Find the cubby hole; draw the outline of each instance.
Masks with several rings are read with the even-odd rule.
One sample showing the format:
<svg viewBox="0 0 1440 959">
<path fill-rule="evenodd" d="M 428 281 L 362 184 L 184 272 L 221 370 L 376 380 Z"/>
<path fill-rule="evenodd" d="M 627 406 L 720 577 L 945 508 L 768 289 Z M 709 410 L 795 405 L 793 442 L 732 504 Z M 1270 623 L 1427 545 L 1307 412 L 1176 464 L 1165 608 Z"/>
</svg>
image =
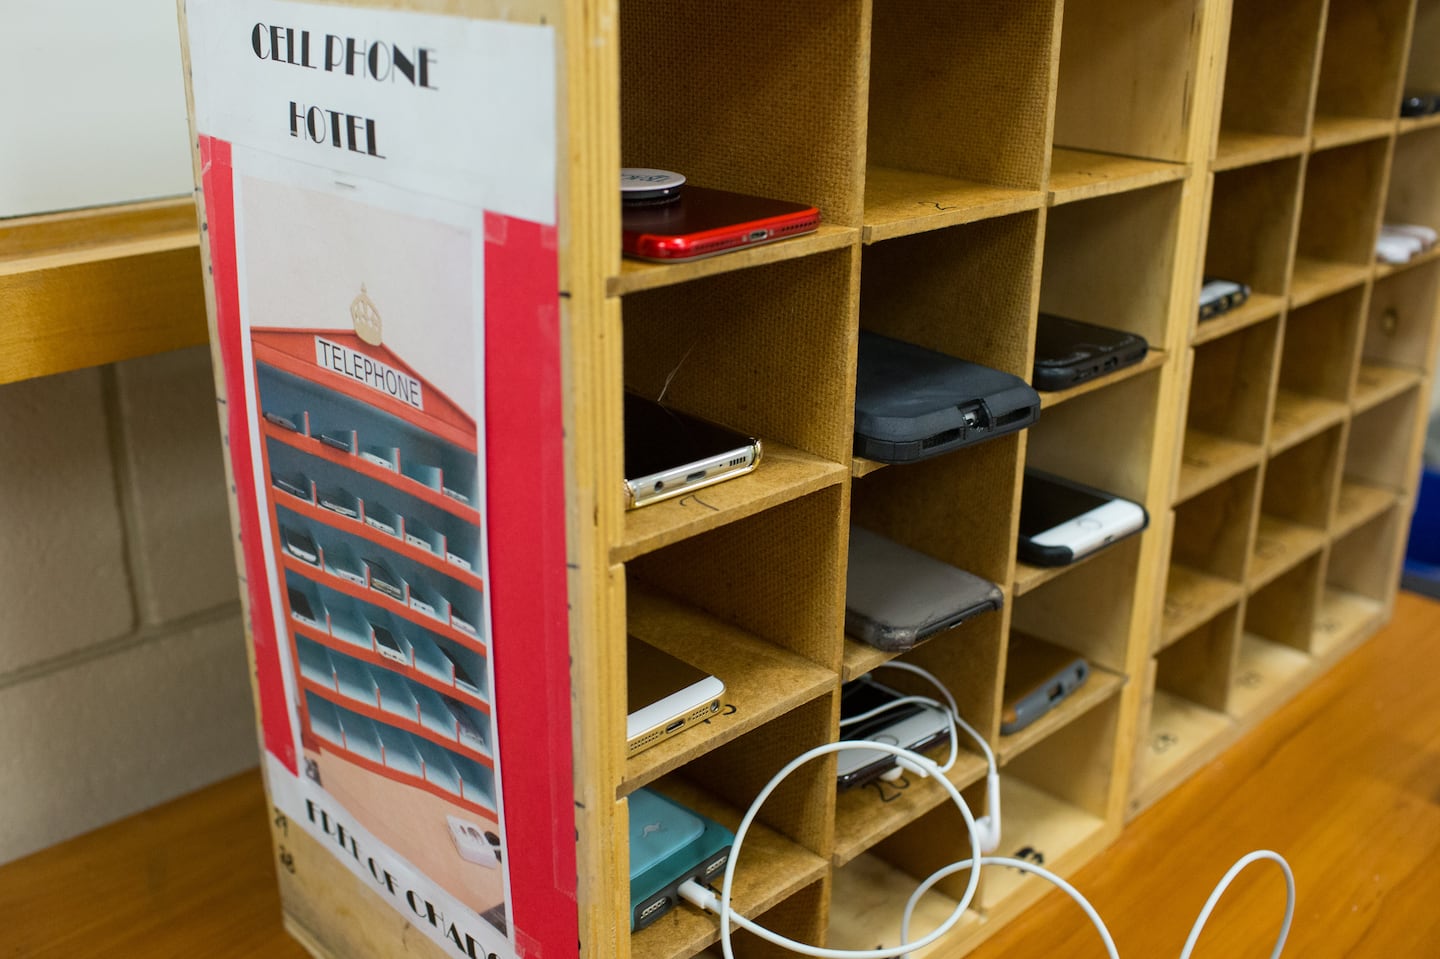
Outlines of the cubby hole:
<svg viewBox="0 0 1440 959">
<path fill-rule="evenodd" d="M 872 244 L 863 249 L 859 326 L 867 330 L 1010 373 L 1030 381 L 1031 328 L 1035 311 L 1033 295 L 1040 215 L 1034 211 Z"/>
<path fill-rule="evenodd" d="M 841 599 L 843 595 L 842 496 L 839 487 L 832 487 L 680 542 L 634 560 L 625 567 L 625 624 L 629 634 L 717 678 L 725 684 L 720 714 L 628 758 L 618 789 L 622 795 L 731 743 L 778 717 L 805 708 L 837 686 L 840 661 Z"/>
<path fill-rule="evenodd" d="M 788 938 L 814 945 L 822 944 L 825 933 L 824 919 L 831 896 L 828 877 L 811 884 L 787 897 L 764 913 L 753 917 L 757 923 Z M 776 959 L 791 954 L 738 927 L 732 927 L 732 948 L 737 959 Z M 721 959 L 723 953 L 716 945 L 698 955 L 696 959 Z"/>
<path fill-rule="evenodd" d="M 1215 173 L 1203 274 L 1246 284 L 1252 289 L 1247 301 L 1235 309 L 1208 320 L 1196 327 L 1196 342 L 1210 339 L 1279 313 L 1284 304 L 1299 202 L 1301 159 L 1295 158 Z"/>
<path fill-rule="evenodd" d="M 1232 605 L 1190 631 L 1154 659 L 1153 687 L 1148 706 L 1149 724 L 1141 727 L 1131 804 L 1132 812 L 1144 807 L 1197 770 L 1208 756 L 1211 745 L 1229 732 L 1233 725 L 1226 713 L 1228 692 L 1232 684 L 1240 617 L 1239 607 Z"/>
<path fill-rule="evenodd" d="M 1040 299 L 1041 311 L 1140 335 L 1154 348 L 1164 347 L 1169 313 L 1171 279 L 1174 268 L 1181 185 L 1169 184 L 1058 207 L 1049 212 L 1046 223 Z"/>
<path fill-rule="evenodd" d="M 856 158 L 862 154 L 864 30 L 861 0 L 845 0 L 817 9 L 798 1 L 741 0 L 735 3 L 692 5 L 679 12 L 663 0 L 623 0 L 619 3 L 620 45 L 620 165 L 680 171 L 693 184 L 812 204 L 820 209 L 825 224 L 859 226 L 860 174 Z"/>
<path fill-rule="evenodd" d="M 1333 534 L 1340 535 L 1385 509 L 1415 486 L 1419 468 L 1415 439 L 1418 418 L 1427 414 L 1427 405 L 1419 387 L 1412 388 L 1353 417 L 1347 436 L 1342 481 Z"/>
<path fill-rule="evenodd" d="M 1018 437 L 1011 434 L 934 458 L 890 467 L 856 480 L 852 487 L 851 521 L 855 524 L 997 584 L 1005 585 L 1015 544 L 1018 515 Z"/>
<path fill-rule="evenodd" d="M 1396 138 L 1391 165 L 1383 219 L 1384 224 L 1408 224 L 1440 229 L 1440 184 L 1434 174 L 1436 154 L 1440 149 L 1440 128 L 1431 128 L 1406 133 Z M 1381 275 L 1413 269 L 1419 264 L 1440 257 L 1440 244 L 1416 255 L 1406 264 L 1379 264 L 1376 271 Z"/>
<path fill-rule="evenodd" d="M 1402 92 L 1412 92 L 1435 95 L 1440 94 L 1440 3 L 1435 0 L 1418 0 L 1415 7 L 1410 53 Z M 1401 130 L 1415 126 L 1440 124 L 1440 114 L 1433 114 L 1427 117 L 1401 119 Z"/>
<path fill-rule="evenodd" d="M 1221 120 L 1215 167 L 1224 169 L 1283 156 L 1297 156 L 1308 147 L 1309 117 L 1315 82 L 1315 68 L 1326 3 L 1322 0 L 1236 0 L 1232 7 Z"/>
<path fill-rule="evenodd" d="M 899 670 L 878 668 L 881 662 L 897 661 L 918 665 L 936 675 L 956 699 L 962 717 L 989 741 L 994 739 L 994 718 L 1003 632 L 1002 616 L 984 615 L 936 636 L 902 657 L 878 657 L 868 665 L 879 682 L 905 693 L 937 698 L 937 690 L 921 678 Z M 930 779 L 911 775 L 893 783 L 878 781 L 840 791 L 837 795 L 834 864 L 842 867 L 928 811 L 950 802 L 943 787 Z M 962 791 L 985 777 L 988 766 L 976 743 L 961 729 L 955 763 L 946 776 Z M 948 757 L 948 747 L 939 747 L 928 754 L 942 765 Z M 847 682 L 868 670 L 846 673 Z"/>
<path fill-rule="evenodd" d="M 1264 712 L 1292 695 L 1309 676 L 1314 659 L 1308 653 L 1313 625 L 1319 600 L 1322 557 L 1317 553 L 1254 594 L 1249 598 L 1229 699 L 1229 712 L 1240 721 Z"/>
<path fill-rule="evenodd" d="M 1250 549 L 1251 531 L 1254 525 L 1259 471 L 1251 468 L 1175 507 L 1170 568 L 1168 573 L 1159 647 L 1165 649 L 1239 599 Z"/>
<path fill-rule="evenodd" d="M 1151 370 L 1049 409 L 1029 431 L 1026 449 L 1026 466 L 1097 488 L 1143 506 L 1146 500 L 1152 447 L 1159 414 L 1159 373 Z M 1038 567 L 1017 560 L 1013 587 L 1019 596 L 1056 577 L 1069 575 L 1074 566 Z M 1081 559 L 1080 566 L 1091 560 Z"/>
<path fill-rule="evenodd" d="M 839 250 L 633 294 L 623 299 L 624 379 L 627 389 L 757 438 L 762 442 L 762 459 L 756 471 L 683 497 L 631 510 L 625 517 L 624 538 L 612 558 L 621 561 L 841 480 L 850 455 L 853 394 L 853 250 Z"/>
<path fill-rule="evenodd" d="M 1183 162 L 1187 154 L 1187 131 L 1198 46 L 1201 4 L 1195 0 L 1074 0 L 1066 5 L 1061 43 L 1054 137 L 1056 147 Z"/>
<path fill-rule="evenodd" d="M 1398 503 L 1336 540 L 1330 550 L 1324 585 L 1310 647 L 1316 655 L 1326 656 L 1344 650 L 1377 628 L 1386 615 L 1397 589 L 1408 517 Z"/>
<path fill-rule="evenodd" d="M 1329 0 L 1313 127 L 1316 148 L 1354 141 L 1368 136 L 1382 136 L 1394 127 L 1399 108 L 1407 22 L 1410 18 L 1411 0 Z"/>
<path fill-rule="evenodd" d="M 827 946 L 842 949 L 871 949 L 901 944 L 901 926 L 907 899 L 924 879 L 942 867 L 972 856 L 964 820 L 946 792 L 941 800 L 867 851 L 838 865 L 834 871 Z M 917 904 L 907 938 L 912 942 L 939 926 L 951 914 L 964 893 L 971 874 L 967 869 L 940 881 Z M 981 928 L 980 905 L 984 884 L 994 873 L 986 871 L 968 910 L 947 936 L 933 946 L 915 952 L 916 956 L 934 956 L 945 952 Z M 985 791 L 982 783 L 964 789 L 961 793 L 975 818 L 985 814 Z M 913 775 L 885 788 L 894 802 L 904 802 L 904 794 L 917 788 Z"/>
<path fill-rule="evenodd" d="M 1305 652 L 1309 650 L 1316 613 L 1320 599 L 1323 556 L 1316 553 L 1252 593 L 1246 604 L 1243 636 L 1248 639 L 1265 641 Z"/>
<path fill-rule="evenodd" d="M 1121 698 L 1112 696 L 1049 733 L 1044 739 L 1006 763 L 1001 773 L 1002 838 L 998 854 L 1031 860 L 1063 875 L 1094 853 L 1110 839 L 1106 826 L 1112 791 Z M 993 868 L 984 874 L 981 894 L 985 911 L 1027 906 L 1052 888 L 1048 883 L 1013 869 Z"/>
<path fill-rule="evenodd" d="M 1272 451 L 1286 448 L 1343 420 L 1349 414 L 1348 401 L 1356 366 L 1365 294 L 1364 288 L 1354 288 L 1290 311 L 1285 318 L 1279 378 L 1274 405 L 1269 444 Z"/>
<path fill-rule="evenodd" d="M 1311 154 L 1305 177 L 1296 255 L 1290 290 L 1291 306 L 1299 306 L 1362 283 L 1368 276 L 1375 258 L 1375 247 L 1381 203 L 1380 188 L 1384 180 L 1390 140 L 1379 139 Z"/>
<path fill-rule="evenodd" d="M 1085 659 L 1091 671 L 1084 684 L 1027 727 L 998 739 L 998 754 L 1006 763 L 1086 712 L 1115 695 L 1125 682 L 1126 654 L 1133 631 L 1134 597 L 1138 588 L 1141 536 L 1135 536 L 1100 551 L 1082 564 L 1016 599 L 1012 615 L 1010 645 L 1014 647 L 1038 640 L 1060 647 Z"/>
<path fill-rule="evenodd" d="M 1251 589 L 1264 585 L 1317 551 L 1324 545 L 1338 485 L 1341 459 L 1342 427 L 1336 426 L 1275 456 L 1268 464 L 1265 473 L 1260 516 L 1247 581 Z"/>
<path fill-rule="evenodd" d="M 1232 476 L 1260 463 L 1269 414 L 1271 382 L 1276 361 L 1279 318 L 1272 318 L 1195 347 L 1178 489 L 1177 501 L 1187 500 Z"/>
<path fill-rule="evenodd" d="M 745 840 L 736 868 L 733 903 L 737 911 L 757 917 L 822 879 L 827 871 L 833 816 L 834 758 L 826 755 L 799 769 L 777 788 L 759 812 Z M 653 783 L 651 788 L 734 832 L 755 797 L 778 770 L 803 751 L 828 741 L 836 704 L 831 694 L 791 710 L 759 728 L 690 762 L 682 769 Z M 712 916 L 681 902 L 652 925 L 631 935 L 631 954 L 634 959 L 685 959 L 718 939 L 718 929 Z"/>
<path fill-rule="evenodd" d="M 1376 280 L 1371 291 L 1361 350 L 1362 355 L 1353 398 L 1354 410 L 1363 412 L 1417 384 L 1424 375 L 1425 358 L 1434 355 L 1437 294 L 1440 289 L 1440 264 L 1430 263 Z"/>
<path fill-rule="evenodd" d="M 944 4 L 875 4 L 870 34 L 868 142 L 865 153 L 865 240 L 869 242 L 1037 207 L 1043 202 L 1045 155 L 1050 118 L 1058 8 L 1054 0 L 1020 0 L 1010 4 L 970 4 L 961 16 Z M 809 15 L 799 20 L 808 27 Z"/>
</svg>

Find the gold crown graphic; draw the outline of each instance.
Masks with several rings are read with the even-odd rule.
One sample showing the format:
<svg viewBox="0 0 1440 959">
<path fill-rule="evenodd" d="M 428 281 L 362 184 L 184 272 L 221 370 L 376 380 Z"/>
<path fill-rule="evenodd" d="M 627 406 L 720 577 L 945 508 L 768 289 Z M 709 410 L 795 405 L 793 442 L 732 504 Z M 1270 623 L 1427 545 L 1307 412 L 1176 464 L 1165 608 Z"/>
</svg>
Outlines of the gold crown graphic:
<svg viewBox="0 0 1440 959">
<path fill-rule="evenodd" d="M 362 282 L 360 293 L 351 301 L 350 314 L 354 330 L 363 342 L 377 347 L 382 341 L 382 323 L 380 314 L 374 302 L 369 296 Z"/>
</svg>

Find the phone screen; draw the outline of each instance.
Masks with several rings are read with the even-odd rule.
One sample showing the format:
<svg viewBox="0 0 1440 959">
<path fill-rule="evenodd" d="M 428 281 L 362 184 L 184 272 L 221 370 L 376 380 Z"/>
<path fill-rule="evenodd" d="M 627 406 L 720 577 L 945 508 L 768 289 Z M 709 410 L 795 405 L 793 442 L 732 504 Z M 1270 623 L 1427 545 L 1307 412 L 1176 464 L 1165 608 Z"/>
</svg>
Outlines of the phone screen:
<svg viewBox="0 0 1440 959">
<path fill-rule="evenodd" d="M 628 480 L 649 476 L 723 454 L 749 448 L 754 442 L 742 434 L 707 422 L 628 392 L 625 396 L 624 416 L 625 475 Z"/>
<path fill-rule="evenodd" d="M 1021 535 L 1032 538 L 1052 528 L 1108 503 L 1111 499 L 1055 482 L 1045 477 L 1027 472 L 1023 480 L 1020 526 Z"/>
<path fill-rule="evenodd" d="M 872 710 L 901 698 L 901 694 L 870 679 L 858 679 L 844 685 L 842 689 L 841 714 L 842 720 L 862 715 Z M 918 704 L 912 704 L 892 709 L 856 726 L 846 727 L 843 738 L 856 739 L 868 738 L 866 732 L 892 725 L 899 720 L 919 712 L 923 707 Z"/>
</svg>

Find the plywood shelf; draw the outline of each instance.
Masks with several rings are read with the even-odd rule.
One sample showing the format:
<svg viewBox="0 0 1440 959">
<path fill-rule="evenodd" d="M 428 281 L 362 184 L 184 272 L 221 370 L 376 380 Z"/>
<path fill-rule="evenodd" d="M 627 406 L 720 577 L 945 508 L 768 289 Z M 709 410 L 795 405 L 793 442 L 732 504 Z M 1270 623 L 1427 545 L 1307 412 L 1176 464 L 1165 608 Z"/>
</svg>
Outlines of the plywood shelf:
<svg viewBox="0 0 1440 959">
<path fill-rule="evenodd" d="M 692 760 L 837 687 L 835 673 L 671 598 L 632 585 L 627 599 L 627 629 L 630 634 L 719 679 L 725 684 L 721 711 L 702 724 L 682 732 L 627 759 L 617 799 L 682 766 Z"/>
<path fill-rule="evenodd" d="M 841 465 L 776 442 L 764 442 L 761 463 L 753 472 L 677 498 L 628 511 L 625 515 L 623 541 L 611 550 L 611 562 L 623 562 L 842 482 L 845 468 Z"/>
<path fill-rule="evenodd" d="M 1026 846 L 1041 855 L 1047 868 L 1062 869 L 1068 856 L 1103 834 L 1106 824 L 1103 818 L 1014 776 L 1001 777 L 1001 800 L 1003 812 L 1004 846 L 1002 852 L 1012 852 Z M 1010 897 L 1019 894 L 1026 885 L 1039 892 L 1043 881 L 1013 869 L 991 869 L 984 874 L 981 896 L 984 910 L 988 912 L 1003 908 Z"/>
<path fill-rule="evenodd" d="M 1240 601 L 1244 592 L 1243 584 L 1205 573 L 1179 563 L 1171 563 L 1167 580 L 1160 643 L 1160 649 L 1164 649 Z"/>
<path fill-rule="evenodd" d="M 1230 695 L 1230 712 L 1240 723 L 1268 713 L 1287 700 L 1309 679 L 1314 660 L 1304 652 L 1247 632 L 1241 636 L 1236 672 Z"/>
<path fill-rule="evenodd" d="M 880 167 L 870 167 L 866 172 L 863 240 L 868 243 L 959 225 L 1039 208 L 1044 205 L 1045 195 L 1042 191 L 999 186 L 931 174 Z"/>
<path fill-rule="evenodd" d="M 1211 169 L 1219 172 L 1269 162 L 1274 160 L 1299 156 L 1305 152 L 1309 144 L 1307 138 L 1300 136 L 1255 132 L 1221 128 Z"/>
<path fill-rule="evenodd" d="M 1150 349 L 1141 361 L 1111 373 L 1084 382 L 1064 390 L 1056 391 L 1039 391 L 1042 411 L 1056 406 L 1067 401 L 1080 397 L 1144 374 L 1162 367 L 1168 357 L 1164 350 Z"/>
<path fill-rule="evenodd" d="M 1192 345 L 1199 345 L 1216 339 L 1279 315 L 1286 303 L 1285 298 L 1277 295 L 1261 293 L 1252 293 L 1245 303 L 1239 307 L 1213 318 L 1197 323 Z"/>
<path fill-rule="evenodd" d="M 1272 454 L 1287 449 L 1344 421 L 1349 411 L 1345 403 L 1281 388 L 1276 393 L 1269 445 Z"/>
<path fill-rule="evenodd" d="M 1052 206 L 1153 186 L 1186 178 L 1189 172 L 1188 165 L 1056 146 L 1052 152 L 1048 200 Z"/>
<path fill-rule="evenodd" d="M 1246 583 L 1250 592 L 1258 590 L 1320 550 L 1327 541 L 1325 531 L 1263 513 L 1260 517 Z"/>
<path fill-rule="evenodd" d="M 1259 464 L 1264 457 L 1264 450 L 1260 445 L 1224 437 L 1193 428 L 1186 430 L 1183 449 L 1180 476 L 1176 494 L 1176 503 L 1184 502 L 1238 474 Z"/>
<path fill-rule="evenodd" d="M 822 224 L 814 233 L 785 240 L 693 260 L 671 263 L 650 262 L 627 257 L 622 258 L 620 273 L 607 279 L 607 292 L 613 296 L 682 283 L 707 276 L 793 259 L 854 245 L 859 242 L 859 231 L 853 228 Z"/>
<path fill-rule="evenodd" d="M 208 334 L 195 205 L 189 197 L 0 221 L 0 303 L 4 304 L 5 323 L 0 324 L 0 385 L 207 343 Z"/>
<path fill-rule="evenodd" d="M 1136 787 L 1132 794 L 1130 812 L 1135 813 L 1151 804 L 1207 763 L 1220 744 L 1231 733 L 1233 721 L 1226 715 L 1157 688 L 1153 697 L 1149 727 L 1141 739 L 1136 774 Z"/>
<path fill-rule="evenodd" d="M 1346 478 L 1341 483 L 1331 535 L 1337 539 L 1378 516 L 1395 504 L 1400 494 L 1393 490 Z"/>
<path fill-rule="evenodd" d="M 1360 637 L 1369 633 L 1379 626 L 1385 614 L 1385 606 L 1380 601 L 1332 586 L 1326 586 L 1315 619 L 1311 647 L 1316 656 L 1325 657 L 1347 648 Z"/>
<path fill-rule="evenodd" d="M 1307 257 L 1297 256 L 1293 267 L 1290 290 L 1290 304 L 1292 308 L 1305 305 L 1363 283 L 1368 277 L 1370 267 L 1347 263 L 1321 260 Z"/>
<path fill-rule="evenodd" d="M 907 901 L 921 880 L 891 865 L 876 855 L 864 855 L 834 873 L 832 897 L 837 906 L 829 910 L 828 948 L 858 950 L 890 947 L 901 944 L 901 923 Z M 914 941 L 944 923 L 958 902 L 933 889 L 917 903 L 910 929 L 910 940 Z M 957 941 L 963 941 L 981 933 L 985 926 L 976 908 L 977 901 L 945 938 L 929 947 L 909 953 L 918 959 L 951 955 Z M 966 855 L 957 841 L 956 860 Z"/>
<path fill-rule="evenodd" d="M 1317 115 L 1313 121 L 1312 134 L 1312 150 L 1319 151 L 1359 143 L 1389 136 L 1396 128 L 1398 122 L 1394 119 L 1382 119 L 1370 117 L 1358 117 Z"/>
<path fill-rule="evenodd" d="M 1357 375 L 1351 406 L 1355 413 L 1363 413 L 1419 384 L 1423 377 L 1423 371 L 1406 367 L 1398 367 L 1376 362 L 1362 362 Z"/>
</svg>

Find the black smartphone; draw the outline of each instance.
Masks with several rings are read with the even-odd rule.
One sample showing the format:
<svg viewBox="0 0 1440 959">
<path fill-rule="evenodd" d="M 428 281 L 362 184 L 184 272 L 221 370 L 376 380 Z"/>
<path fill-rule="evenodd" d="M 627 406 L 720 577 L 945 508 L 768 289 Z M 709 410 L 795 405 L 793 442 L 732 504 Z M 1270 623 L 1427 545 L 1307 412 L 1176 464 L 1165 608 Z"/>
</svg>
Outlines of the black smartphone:
<svg viewBox="0 0 1440 959">
<path fill-rule="evenodd" d="M 295 420 L 300 419 L 301 414 L 292 414 L 294 418 L 269 411 L 263 411 L 262 415 L 265 420 L 275 425 L 292 432 L 301 432 L 301 428 Z"/>
<path fill-rule="evenodd" d="M 281 532 L 282 539 L 286 549 L 291 555 L 311 565 L 320 566 L 320 554 L 319 549 L 312 537 L 304 531 L 281 525 Z"/>
<path fill-rule="evenodd" d="M 624 447 L 627 508 L 636 508 L 697 490 L 752 471 L 761 459 L 760 441 L 730 429 L 665 406 L 634 393 L 626 392 L 624 400 Z"/>
<path fill-rule="evenodd" d="M 1039 566 L 1066 565 L 1145 528 L 1148 524 L 1148 515 L 1141 505 L 1095 488 L 1036 470 L 1026 469 L 1023 479 L 1018 556 L 1025 562 Z"/>
<path fill-rule="evenodd" d="M 1017 376 L 862 329 L 859 335 L 856 385 L 854 455 L 887 463 L 901 463 L 924 459 L 1028 427 L 1039 416 L 1040 400 L 1034 389 Z"/>
<path fill-rule="evenodd" d="M 317 626 L 321 625 L 304 593 L 292 586 L 287 586 L 287 594 L 292 615 L 306 623 Z"/>
<path fill-rule="evenodd" d="M 909 703 L 885 711 L 867 720 L 842 726 L 841 739 L 850 741 L 871 740 L 897 745 L 920 753 L 950 741 L 950 722 L 945 710 L 920 703 Z M 839 788 L 846 789 L 872 781 L 896 765 L 895 757 L 886 751 L 854 749 L 837 753 L 837 780 Z M 868 674 L 842 685 L 841 722 L 853 719 L 902 698 L 902 693 L 878 682 Z"/>
<path fill-rule="evenodd" d="M 285 475 L 272 475 L 272 484 L 277 488 L 292 495 L 307 501 L 313 501 L 313 497 L 310 480 L 302 472 Z"/>
<path fill-rule="evenodd" d="M 1148 343 L 1139 335 L 1042 312 L 1038 316 L 1036 344 L 1032 383 L 1037 390 L 1053 391 L 1062 390 L 1140 362 L 1148 351 Z"/>
</svg>

